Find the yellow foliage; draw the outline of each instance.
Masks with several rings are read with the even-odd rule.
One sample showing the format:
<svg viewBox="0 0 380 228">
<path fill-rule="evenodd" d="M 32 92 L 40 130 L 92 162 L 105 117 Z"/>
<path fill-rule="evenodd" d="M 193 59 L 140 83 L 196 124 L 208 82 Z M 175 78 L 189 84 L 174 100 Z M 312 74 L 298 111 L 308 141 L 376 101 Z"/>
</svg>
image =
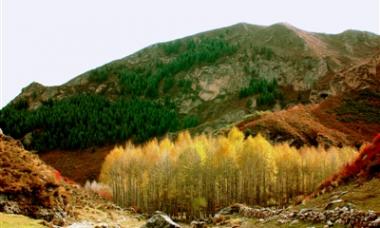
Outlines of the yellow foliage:
<svg viewBox="0 0 380 228">
<path fill-rule="evenodd" d="M 117 165 L 117 161 L 120 160 L 120 159 L 124 152 L 124 149 L 119 147 L 116 147 L 106 156 L 105 161 L 102 165 L 100 176 L 99 178 L 100 182 L 102 182 L 108 184 L 108 182 L 113 174 L 112 175 L 112 171 Z"/>
<path fill-rule="evenodd" d="M 356 151 L 351 148 L 331 148 L 327 150 L 321 147 L 304 147 L 298 150 L 285 143 L 273 145 L 261 135 L 246 138 L 237 128 L 232 128 L 227 136 L 218 136 L 214 137 L 203 135 L 193 137 L 187 132 L 180 133 L 176 140 L 172 141 L 167 137 L 160 141 L 154 139 L 143 145 L 137 147 L 128 142 L 125 147 L 115 147 L 106 158 L 101 170 L 100 181 L 111 186 L 116 203 L 122 206 L 135 206 L 149 212 L 157 210 L 163 210 L 170 214 L 175 214 L 181 212 L 193 216 L 202 214 L 207 215 L 215 212 L 218 207 L 225 206 L 237 202 L 250 204 L 285 203 L 292 197 L 301 194 L 306 194 L 313 190 L 322 181 L 356 156 Z"/>
</svg>

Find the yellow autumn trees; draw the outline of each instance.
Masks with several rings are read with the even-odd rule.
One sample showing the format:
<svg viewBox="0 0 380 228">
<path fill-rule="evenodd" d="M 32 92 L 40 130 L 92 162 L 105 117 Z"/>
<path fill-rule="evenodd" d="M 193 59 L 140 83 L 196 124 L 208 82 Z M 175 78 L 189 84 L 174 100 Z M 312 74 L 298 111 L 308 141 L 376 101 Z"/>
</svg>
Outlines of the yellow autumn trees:
<svg viewBox="0 0 380 228">
<path fill-rule="evenodd" d="M 112 190 L 114 201 L 121 206 L 137 208 L 147 212 L 158 210 L 164 211 L 172 216 L 185 216 L 189 219 L 211 215 L 217 210 L 230 204 L 238 202 L 254 205 L 284 205 L 294 196 L 310 193 L 321 182 L 356 156 L 356 150 L 349 148 L 331 148 L 327 150 L 321 148 L 305 147 L 298 150 L 286 144 L 271 145 L 262 135 L 245 138 L 242 132 L 234 127 L 227 136 L 210 136 L 202 135 L 193 137 L 187 132 L 180 133 L 176 140 L 172 141 L 167 138 L 159 141 L 155 139 L 141 146 L 135 146 L 129 143 L 123 148 L 118 146 L 107 156 L 102 168 L 100 179 L 102 183 L 109 185 Z"/>
</svg>

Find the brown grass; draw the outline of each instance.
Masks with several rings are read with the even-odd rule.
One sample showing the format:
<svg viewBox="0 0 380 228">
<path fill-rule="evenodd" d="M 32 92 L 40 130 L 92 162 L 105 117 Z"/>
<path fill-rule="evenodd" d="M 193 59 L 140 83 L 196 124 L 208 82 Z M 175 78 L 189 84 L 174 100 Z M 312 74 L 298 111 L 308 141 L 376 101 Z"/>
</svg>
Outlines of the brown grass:
<svg viewBox="0 0 380 228">
<path fill-rule="evenodd" d="M 284 110 L 264 115 L 260 118 L 239 123 L 238 128 L 244 131 L 248 130 L 253 133 L 262 132 L 266 134 L 271 139 L 275 141 L 291 141 L 294 146 L 311 145 L 325 145 L 329 146 L 333 145 L 337 146 L 346 145 L 358 147 L 364 143 L 369 142 L 380 130 L 380 124 L 376 123 L 369 123 L 364 120 L 349 122 L 345 122 L 338 120 L 337 116 L 334 110 L 343 104 L 341 97 L 331 97 L 319 104 L 311 105 L 297 105 Z"/>
<path fill-rule="evenodd" d="M 0 135 L 0 194 L 7 199 L 1 202 L 0 207 L 0 211 L 9 211 L 7 204 L 17 205 L 15 209 L 15 213 L 19 213 L 37 218 L 41 218 L 41 210 L 43 209 L 48 211 L 49 216 L 43 218 L 47 220 L 54 219 L 56 212 L 60 213 L 66 210 L 66 207 L 70 199 L 70 196 L 60 181 L 56 179 L 55 170 L 44 163 L 35 155 L 23 149 L 21 143 L 7 136 Z"/>
<path fill-rule="evenodd" d="M 97 180 L 100 173 L 101 167 L 106 156 L 113 148 L 113 146 L 104 146 L 106 147 L 84 149 L 84 150 L 65 151 L 57 150 L 47 152 L 39 154 L 40 158 L 48 164 L 52 166 L 61 172 L 63 176 L 67 177 L 73 180 L 78 183 L 83 184 L 88 180 Z"/>
</svg>

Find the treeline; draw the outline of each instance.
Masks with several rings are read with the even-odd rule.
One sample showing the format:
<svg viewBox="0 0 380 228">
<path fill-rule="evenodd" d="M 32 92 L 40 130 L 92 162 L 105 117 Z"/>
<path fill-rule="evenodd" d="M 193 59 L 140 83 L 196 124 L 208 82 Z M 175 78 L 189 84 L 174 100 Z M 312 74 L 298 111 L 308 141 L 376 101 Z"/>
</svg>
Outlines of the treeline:
<svg viewBox="0 0 380 228">
<path fill-rule="evenodd" d="M 334 173 L 341 167 L 355 157 L 356 151 L 350 148 L 331 148 L 327 150 L 322 148 L 306 147 L 299 150 L 291 147 L 287 144 L 272 145 L 262 136 L 244 138 L 243 133 L 233 128 L 227 136 L 212 137 L 203 135 L 192 138 L 187 132 L 180 134 L 174 142 L 166 138 L 160 142 L 155 139 L 142 146 L 135 146 L 130 143 L 124 148 L 118 146 L 106 157 L 100 176 L 100 181 L 110 186 L 113 192 L 113 200 L 121 206 L 126 207 L 132 206 L 147 212 L 161 210 L 173 216 L 184 215 L 189 219 L 211 215 L 223 207 L 238 202 L 254 205 L 284 205 L 294 196 L 310 193 L 327 177 Z"/>
<path fill-rule="evenodd" d="M 141 66 L 132 68 L 128 68 L 125 66 L 119 66 L 116 64 L 109 64 L 96 69 L 90 72 L 90 80 L 97 82 L 101 82 L 111 75 L 116 75 L 119 79 L 123 94 L 126 95 L 143 96 L 151 98 L 157 98 L 162 87 L 163 92 L 167 92 L 180 80 L 175 80 L 174 77 L 179 72 L 188 70 L 196 65 L 203 64 L 210 64 L 216 62 L 219 58 L 233 54 L 237 50 L 236 46 L 231 44 L 222 38 L 203 38 L 197 41 L 190 39 L 186 41 L 180 40 L 158 45 L 163 48 L 166 54 L 177 54 L 170 62 L 164 63 L 159 60 L 145 66 Z M 178 83 L 179 87 L 187 82 L 182 83 Z M 182 46 L 183 51 L 179 51 Z"/>
<path fill-rule="evenodd" d="M 0 125 L 4 132 L 16 138 L 20 138 L 32 131 L 32 139 L 31 143 L 28 147 L 40 151 L 59 148 L 62 149 L 71 149 L 84 148 L 118 142 L 130 139 L 136 143 L 140 143 L 154 137 L 163 135 L 169 131 L 175 131 L 179 129 L 191 127 L 198 122 L 194 116 L 179 117 L 174 104 L 169 101 L 162 102 L 140 99 L 119 99 L 115 101 L 111 101 L 104 97 L 96 95 L 83 94 L 66 98 L 59 101 L 47 101 L 40 107 L 33 111 L 27 111 L 22 103 L 14 106 L 10 105 L 0 111 Z"/>
<path fill-rule="evenodd" d="M 239 93 L 239 97 L 242 98 L 247 97 L 253 95 L 258 95 L 257 100 L 257 105 L 260 106 L 271 106 L 275 104 L 277 98 L 279 98 L 280 92 L 279 94 L 278 85 L 276 79 L 271 80 L 267 80 L 263 78 L 252 77 L 247 87 L 241 89 Z"/>
</svg>

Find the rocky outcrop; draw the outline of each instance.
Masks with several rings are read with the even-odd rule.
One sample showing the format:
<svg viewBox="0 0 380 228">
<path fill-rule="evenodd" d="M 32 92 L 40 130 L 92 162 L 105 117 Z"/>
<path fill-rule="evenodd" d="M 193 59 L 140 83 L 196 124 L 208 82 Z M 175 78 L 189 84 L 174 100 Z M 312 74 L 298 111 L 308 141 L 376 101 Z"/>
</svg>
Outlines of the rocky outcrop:
<svg viewBox="0 0 380 228">
<path fill-rule="evenodd" d="M 275 221 L 279 224 L 294 224 L 303 221 L 319 224 L 325 224 L 329 227 L 335 225 L 347 225 L 353 227 L 376 227 L 379 221 L 378 215 L 373 211 L 364 211 L 355 209 L 348 205 L 328 210 L 324 210 L 319 208 L 305 208 L 300 210 L 288 209 L 262 208 L 251 208 L 242 204 L 236 204 L 224 209 L 223 208 L 224 219 L 228 218 L 225 213 L 230 212 L 231 214 L 235 213 L 241 216 L 251 218 L 258 218 L 260 222 L 265 223 L 271 221 Z M 222 215 L 218 214 L 215 216 L 219 217 Z M 218 222 L 220 225 L 221 221 L 219 218 Z"/>
<path fill-rule="evenodd" d="M 144 228 L 180 228 L 181 226 L 176 223 L 166 214 L 162 212 L 158 211 L 156 211 L 152 217 L 148 220 L 146 224 L 141 227 Z"/>
</svg>

